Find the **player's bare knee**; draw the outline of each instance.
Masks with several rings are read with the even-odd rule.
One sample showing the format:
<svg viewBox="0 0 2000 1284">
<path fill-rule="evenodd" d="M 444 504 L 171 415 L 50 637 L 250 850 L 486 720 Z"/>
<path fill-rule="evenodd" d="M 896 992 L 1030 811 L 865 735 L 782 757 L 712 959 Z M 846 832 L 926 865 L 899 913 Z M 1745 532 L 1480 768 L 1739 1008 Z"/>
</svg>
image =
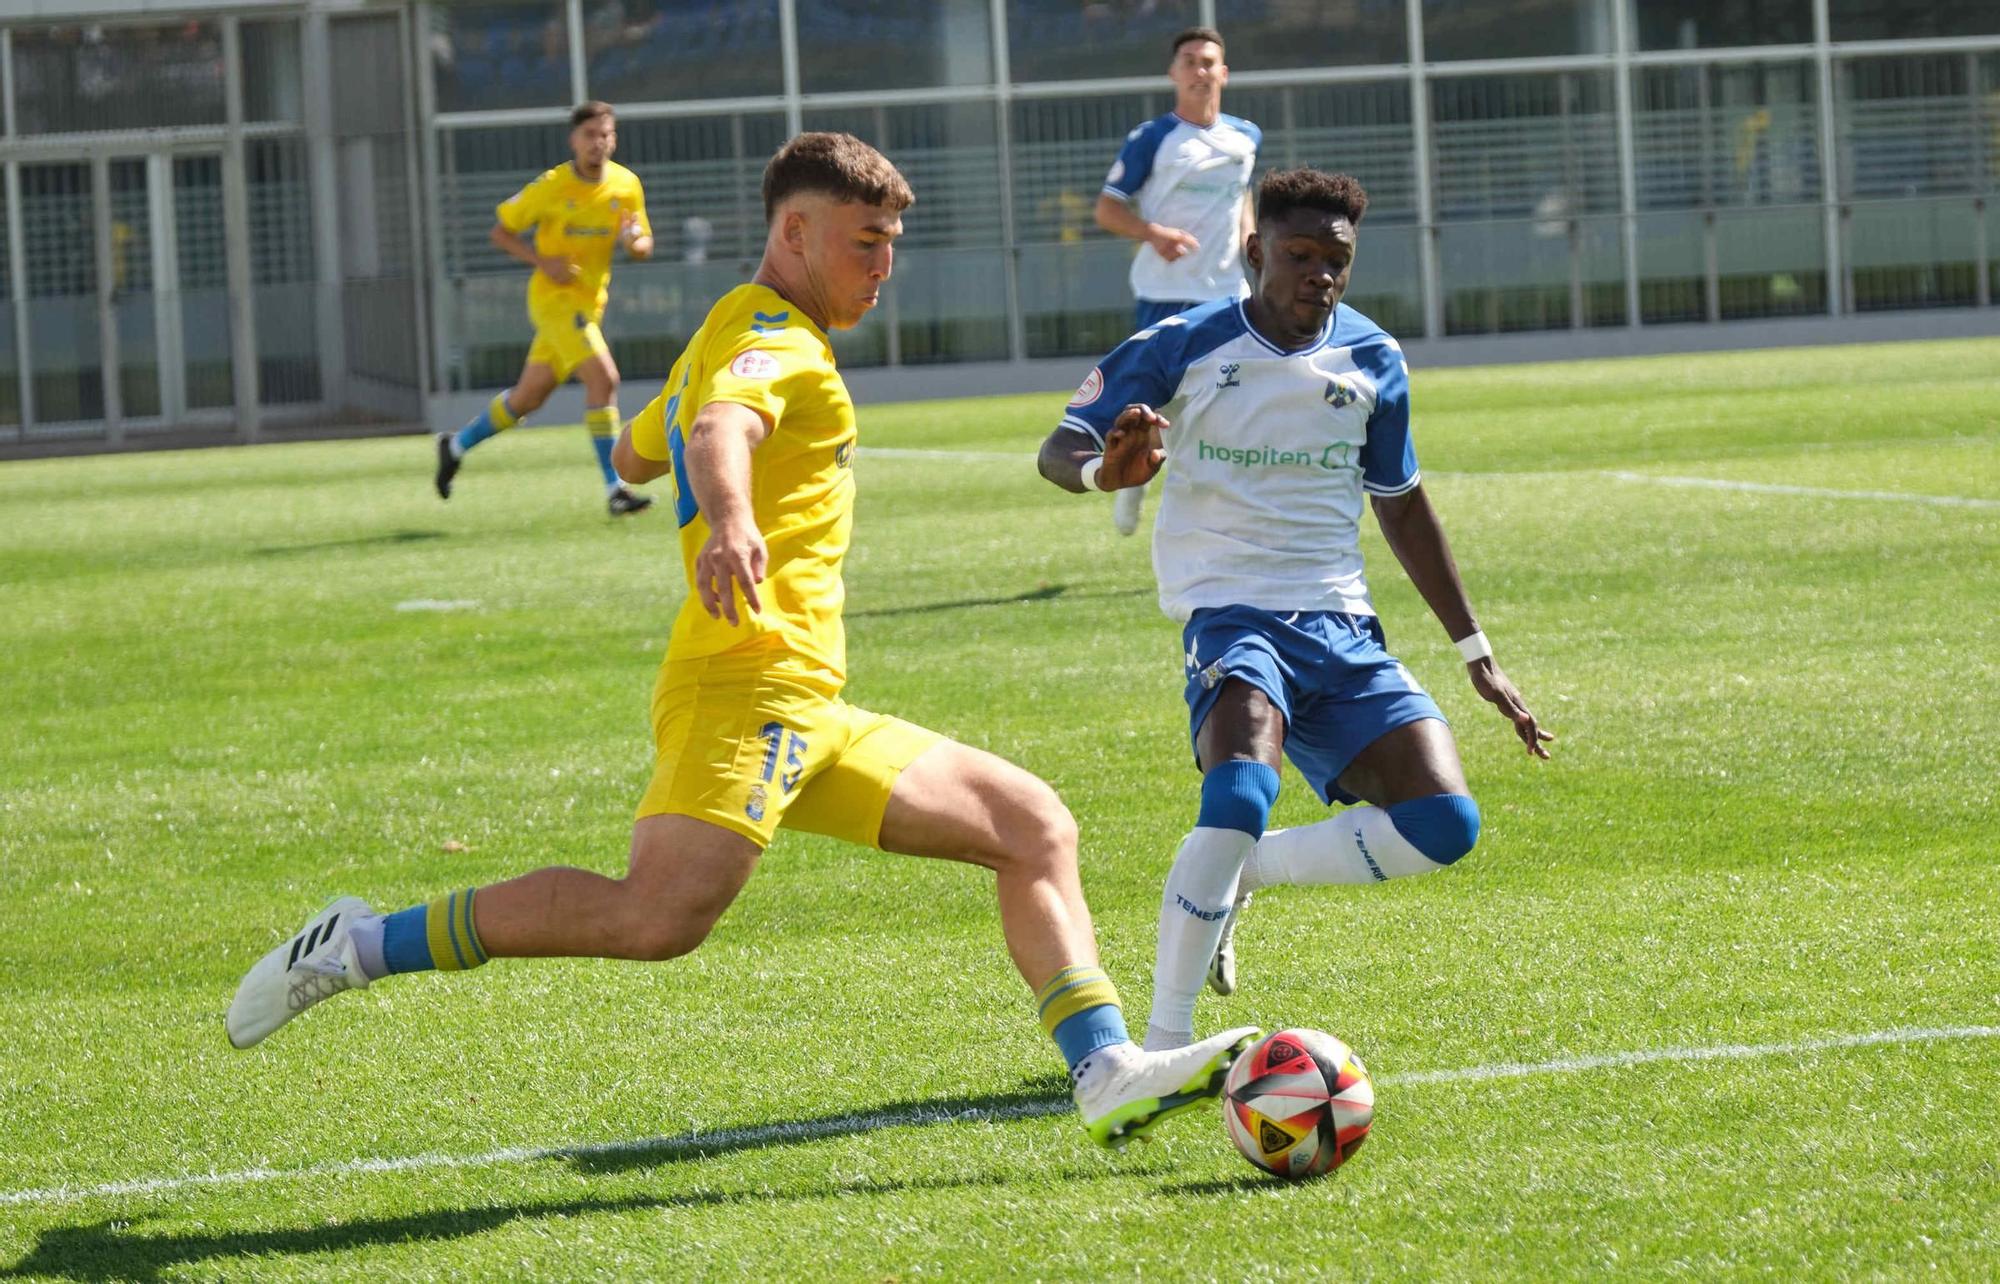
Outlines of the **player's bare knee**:
<svg viewBox="0 0 2000 1284">
<path fill-rule="evenodd" d="M 1009 863 L 1039 877 L 1073 871 L 1076 864 L 1079 839 L 1079 827 L 1073 815 L 1052 788 L 1037 779 L 1032 790 L 1026 790 L 1001 833 L 1003 853 L 997 853 Z"/>
<path fill-rule="evenodd" d="M 1440 865 L 1451 865 L 1471 852 L 1477 842 L 1481 826 L 1479 807 L 1471 796 L 1461 793 L 1442 793 L 1394 804 L 1386 809 L 1398 832 L 1425 857 Z"/>
</svg>

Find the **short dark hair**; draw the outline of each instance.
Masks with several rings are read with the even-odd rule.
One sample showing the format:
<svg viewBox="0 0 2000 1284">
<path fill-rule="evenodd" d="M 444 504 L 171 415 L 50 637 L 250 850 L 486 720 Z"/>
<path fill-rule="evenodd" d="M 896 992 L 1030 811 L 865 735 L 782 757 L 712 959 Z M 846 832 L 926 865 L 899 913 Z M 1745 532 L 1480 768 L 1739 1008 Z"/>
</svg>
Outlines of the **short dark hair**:
<svg viewBox="0 0 2000 1284">
<path fill-rule="evenodd" d="M 899 211 L 909 208 L 916 199 L 906 179 L 882 153 L 850 133 L 806 132 L 790 140 L 767 162 L 762 181 L 762 194 L 767 224 L 784 198 L 799 192 L 817 192 L 841 201 L 883 206 Z"/>
<path fill-rule="evenodd" d="M 1256 217 L 1259 222 L 1280 218 L 1297 209 L 1304 208 L 1339 214 L 1358 228 L 1368 206 L 1368 195 L 1356 178 L 1343 173 L 1333 174 L 1308 167 L 1268 172 L 1259 184 Z"/>
<path fill-rule="evenodd" d="M 570 121 L 572 130 L 600 117 L 615 120 L 615 111 L 610 103 L 600 100 L 589 100 L 578 105 L 572 110 Z"/>
<path fill-rule="evenodd" d="M 1187 43 L 1201 41 L 1214 43 L 1226 52 L 1226 48 L 1222 35 L 1213 27 L 1197 26 L 1184 29 L 1174 36 L 1170 50 L 1170 59 L 1177 56 L 1180 48 Z"/>
</svg>

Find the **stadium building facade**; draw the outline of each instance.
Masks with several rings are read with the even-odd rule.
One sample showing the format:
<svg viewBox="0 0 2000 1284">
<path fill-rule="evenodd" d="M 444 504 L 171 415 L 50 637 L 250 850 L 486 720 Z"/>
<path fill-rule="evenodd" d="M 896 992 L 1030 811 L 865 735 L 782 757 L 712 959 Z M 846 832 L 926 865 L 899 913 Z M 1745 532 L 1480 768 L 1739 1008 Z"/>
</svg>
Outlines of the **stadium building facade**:
<svg viewBox="0 0 2000 1284">
<path fill-rule="evenodd" d="M 713 298 L 745 275 L 761 245 L 760 170 L 771 150 L 798 129 L 846 129 L 876 143 L 906 170 L 919 195 L 882 308 L 835 345 L 862 398 L 1061 387 L 1126 332 L 1130 246 L 1095 229 L 1090 210 L 1125 131 L 1169 107 L 1168 38 L 1196 22 L 1223 29 L 1232 73 L 1224 107 L 1264 127 L 1263 167 L 1308 163 L 1355 173 L 1373 195 L 1351 298 L 1431 363 L 2000 331 L 2000 5 L 1988 0 L 502 0 L 243 0 L 0 0 L 0 451 L 279 437 L 349 425 L 456 423 L 517 371 L 527 347 L 522 270 L 487 243 L 495 204 L 564 154 L 567 107 L 592 96 L 618 104 L 621 159 L 643 178 L 659 247 L 653 262 L 616 267 L 605 331 L 634 390 L 662 374 Z"/>
</svg>

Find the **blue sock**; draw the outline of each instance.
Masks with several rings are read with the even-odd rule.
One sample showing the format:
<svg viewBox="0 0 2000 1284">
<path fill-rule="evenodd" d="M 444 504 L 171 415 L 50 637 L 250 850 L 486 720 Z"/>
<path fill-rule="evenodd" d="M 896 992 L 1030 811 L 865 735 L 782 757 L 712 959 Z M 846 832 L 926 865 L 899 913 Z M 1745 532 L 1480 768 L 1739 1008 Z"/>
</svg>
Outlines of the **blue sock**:
<svg viewBox="0 0 2000 1284">
<path fill-rule="evenodd" d="M 385 975 L 430 970 L 464 970 L 486 962 L 487 956 L 473 926 L 472 913 L 473 891 L 455 892 L 431 902 L 392 913 L 381 919 L 381 960 Z"/>
<path fill-rule="evenodd" d="M 616 491 L 622 484 L 612 462 L 613 446 L 620 430 L 619 412 L 615 405 L 586 408 L 585 420 L 607 489 Z"/>
<path fill-rule="evenodd" d="M 1276 771 L 1262 763 L 1249 760 L 1231 760 L 1219 764 L 1205 773 L 1202 782 L 1200 812 L 1196 823 L 1199 827 L 1231 829 L 1247 834 L 1254 840 L 1261 837 L 1267 825 L 1269 813 L 1280 792 L 1280 777 Z"/>
<path fill-rule="evenodd" d="M 1085 965 L 1073 965 L 1062 969 L 1037 992 L 1037 1004 L 1044 1029 L 1051 1035 L 1072 1072 L 1082 1060 L 1101 1048 L 1129 1041 L 1116 990 L 1100 967 Z"/>
<path fill-rule="evenodd" d="M 615 488 L 621 484 L 612 462 L 613 438 L 594 435 L 591 440 L 607 487 Z"/>
<path fill-rule="evenodd" d="M 513 415 L 503 393 L 496 396 L 486 409 L 460 429 L 453 439 L 453 455 L 461 457 L 473 447 L 518 423 L 518 417 Z"/>
</svg>

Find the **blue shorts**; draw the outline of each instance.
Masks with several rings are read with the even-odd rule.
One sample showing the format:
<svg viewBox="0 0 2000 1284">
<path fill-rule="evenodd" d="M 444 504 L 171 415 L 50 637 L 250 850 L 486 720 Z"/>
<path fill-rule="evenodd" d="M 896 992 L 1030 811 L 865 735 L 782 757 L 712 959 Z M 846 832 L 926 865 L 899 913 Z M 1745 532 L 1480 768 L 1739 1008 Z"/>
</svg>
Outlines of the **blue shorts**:
<svg viewBox="0 0 2000 1284">
<path fill-rule="evenodd" d="M 1397 658 L 1385 650 L 1383 630 L 1375 617 L 1333 612 L 1272 613 L 1245 606 L 1197 609 L 1183 631 L 1191 740 L 1197 737 L 1227 678 L 1240 678 L 1265 693 L 1285 718 L 1284 752 L 1324 801 L 1352 803 L 1362 801 L 1337 786 L 1338 777 L 1361 751 L 1390 730 L 1423 719 L 1445 720 L 1440 709 Z"/>
<path fill-rule="evenodd" d="M 1134 332 L 1148 329 L 1167 317 L 1174 316 L 1200 305 L 1200 301 L 1156 301 L 1141 299 L 1136 301 L 1134 320 Z"/>
</svg>

